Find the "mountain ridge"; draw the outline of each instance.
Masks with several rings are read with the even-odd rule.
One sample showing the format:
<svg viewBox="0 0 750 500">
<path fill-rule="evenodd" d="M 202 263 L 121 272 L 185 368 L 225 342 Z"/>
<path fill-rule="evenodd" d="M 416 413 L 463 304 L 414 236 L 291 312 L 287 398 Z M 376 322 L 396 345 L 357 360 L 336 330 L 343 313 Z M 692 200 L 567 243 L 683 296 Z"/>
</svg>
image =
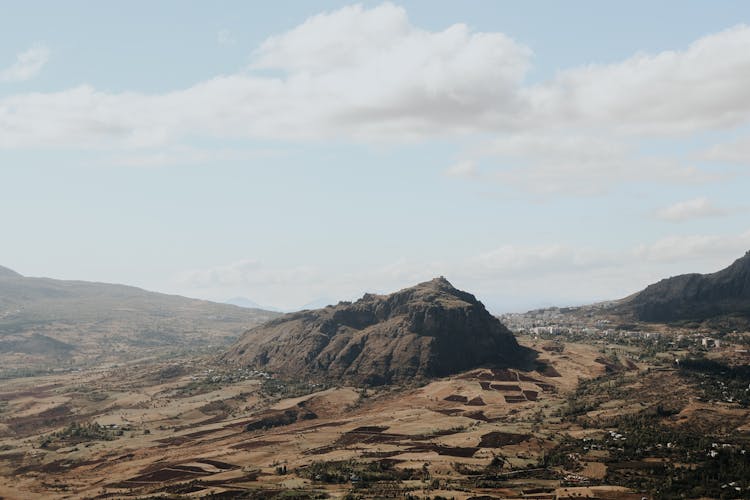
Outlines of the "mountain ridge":
<svg viewBox="0 0 750 500">
<path fill-rule="evenodd" d="M 229 344 L 248 328 L 275 317 L 276 313 L 149 291 L 128 285 L 22 276 L 4 267 L 0 269 L 0 365 L 32 363 L 45 364 L 63 357 L 66 363 L 86 362 L 95 359 L 117 360 L 121 357 L 137 353 L 150 355 L 149 349 L 188 349 L 208 347 L 213 344 Z M 61 349 L 62 343 L 70 347 Z M 47 353 L 43 346 L 50 346 Z"/>
<path fill-rule="evenodd" d="M 0 278 L 19 278 L 23 277 L 22 275 L 11 269 L 3 266 L 0 266 Z"/>
<path fill-rule="evenodd" d="M 687 321 L 692 322 L 709 321 L 740 325 L 750 325 L 750 250 L 741 257 L 725 268 L 715 272 L 706 274 L 690 273 L 663 279 L 630 296 L 620 300 L 613 307 L 614 311 L 641 321 L 670 323 Z"/>
<path fill-rule="evenodd" d="M 246 332 L 221 359 L 292 377 L 306 376 L 341 379 L 371 385 L 380 385 L 414 378 L 418 379 L 443 376 L 484 365 L 522 366 L 533 356 L 529 351 L 519 346 L 513 334 L 470 293 L 457 290 L 445 278 L 441 277 L 387 295 L 367 294 L 355 302 L 343 302 L 315 310 L 304 310 L 277 318 Z"/>
</svg>

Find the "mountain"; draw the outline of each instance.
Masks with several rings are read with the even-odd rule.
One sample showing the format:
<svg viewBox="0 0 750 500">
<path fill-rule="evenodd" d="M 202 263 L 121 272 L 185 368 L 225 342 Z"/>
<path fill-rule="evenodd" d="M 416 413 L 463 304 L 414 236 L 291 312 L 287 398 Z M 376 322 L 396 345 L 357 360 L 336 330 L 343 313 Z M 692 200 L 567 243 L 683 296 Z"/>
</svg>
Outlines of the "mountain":
<svg viewBox="0 0 750 500">
<path fill-rule="evenodd" d="M 1 266 L 0 267 L 0 278 L 18 278 L 23 276 L 20 274 L 8 268 Z"/>
<path fill-rule="evenodd" d="M 64 359 L 67 363 L 88 362 L 95 360 L 113 360 L 142 355 L 151 355 L 166 350 L 199 348 L 214 345 L 229 344 L 250 327 L 278 316 L 277 313 L 146 291 L 135 287 L 112 284 L 25 277 L 4 267 L 0 269 L 0 366 L 44 364 L 50 361 Z"/>
<path fill-rule="evenodd" d="M 288 314 L 246 332 L 222 358 L 226 361 L 276 373 L 285 377 L 311 377 L 346 380 L 365 384 L 378 385 L 415 378 L 443 376 L 481 366 L 524 366 L 534 358 L 531 351 L 519 346 L 511 332 L 484 307 L 473 295 L 456 289 L 442 277 L 387 295 L 366 294 L 356 302 L 342 302 L 334 306 Z"/>
<path fill-rule="evenodd" d="M 641 321 L 666 323 L 683 322 L 709 322 L 716 325 L 722 324 L 729 327 L 744 327 L 750 325 L 750 251 L 723 270 L 710 274 L 689 274 L 668 278 L 651 285 L 642 291 L 624 299 L 614 306 L 615 311 Z"/>
</svg>

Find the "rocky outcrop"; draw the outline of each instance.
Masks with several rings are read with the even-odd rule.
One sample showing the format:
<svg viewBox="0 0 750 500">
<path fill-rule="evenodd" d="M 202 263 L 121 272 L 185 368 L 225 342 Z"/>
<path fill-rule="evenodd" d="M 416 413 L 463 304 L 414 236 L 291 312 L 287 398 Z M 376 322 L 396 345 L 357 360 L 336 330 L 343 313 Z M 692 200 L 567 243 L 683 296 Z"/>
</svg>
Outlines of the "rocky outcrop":
<svg viewBox="0 0 750 500">
<path fill-rule="evenodd" d="M 690 321 L 696 322 L 709 321 L 736 324 L 750 324 L 750 251 L 725 269 L 711 274 L 686 274 L 659 281 L 640 292 L 623 300 L 615 306 L 616 311 L 641 321 L 666 323 Z"/>
<path fill-rule="evenodd" d="M 473 295 L 458 290 L 442 277 L 386 296 L 367 294 L 354 303 L 342 302 L 335 306 L 289 314 L 248 331 L 224 356 L 224 360 L 294 378 L 311 377 L 345 380 L 363 384 L 378 385 L 415 378 L 439 377 L 484 365 L 501 366 L 524 366 L 532 357 L 531 351 L 519 346 L 511 332 L 485 309 Z"/>
</svg>

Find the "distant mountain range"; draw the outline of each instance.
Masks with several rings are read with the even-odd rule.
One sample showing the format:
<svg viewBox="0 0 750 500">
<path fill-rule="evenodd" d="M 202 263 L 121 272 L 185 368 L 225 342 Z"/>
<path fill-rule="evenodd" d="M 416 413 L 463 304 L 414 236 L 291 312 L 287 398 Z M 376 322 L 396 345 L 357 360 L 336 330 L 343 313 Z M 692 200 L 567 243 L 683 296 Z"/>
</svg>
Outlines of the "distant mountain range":
<svg viewBox="0 0 750 500">
<path fill-rule="evenodd" d="M 456 289 L 445 278 L 438 278 L 388 295 L 367 294 L 355 302 L 341 302 L 334 306 L 288 314 L 248 331 L 223 357 L 227 361 L 268 371 L 289 377 L 316 377 L 376 385 L 407 380 L 449 375 L 480 366 L 515 367 L 526 366 L 533 358 L 532 352 L 520 346 L 511 332 L 472 295 Z"/>
<path fill-rule="evenodd" d="M 112 284 L 25 277 L 5 267 L 0 267 L 0 366 L 4 367 L 48 362 L 52 359 L 73 363 L 153 354 L 166 349 L 184 349 L 229 344 L 248 328 L 278 316 L 275 312 L 245 308 L 147 291 L 135 287 Z"/>
<path fill-rule="evenodd" d="M 727 268 L 711 274 L 686 274 L 662 280 L 649 286 L 642 291 L 613 304 L 612 310 L 620 315 L 644 322 L 673 323 L 708 323 L 713 326 L 732 328 L 750 328 L 750 251 Z"/>
</svg>

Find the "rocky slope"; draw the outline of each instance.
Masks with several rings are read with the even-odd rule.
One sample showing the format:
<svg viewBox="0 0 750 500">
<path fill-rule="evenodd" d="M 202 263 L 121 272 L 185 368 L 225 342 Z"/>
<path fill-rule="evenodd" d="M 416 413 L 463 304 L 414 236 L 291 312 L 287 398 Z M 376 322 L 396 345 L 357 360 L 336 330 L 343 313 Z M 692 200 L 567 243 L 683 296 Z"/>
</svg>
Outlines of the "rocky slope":
<svg viewBox="0 0 750 500">
<path fill-rule="evenodd" d="M 725 269 L 711 274 L 686 274 L 662 280 L 619 302 L 614 308 L 618 312 L 644 322 L 699 322 L 708 321 L 739 326 L 750 324 L 750 251 Z"/>
<path fill-rule="evenodd" d="M 248 331 L 223 358 L 228 361 L 269 371 L 288 377 L 313 376 L 376 385 L 416 378 L 443 376 L 483 365 L 502 366 L 525 366 L 533 357 L 530 351 L 519 346 L 511 332 L 485 309 L 473 295 L 457 290 L 445 278 L 438 278 L 386 296 L 367 294 L 354 303 L 342 302 L 335 306 L 289 314 Z"/>
<path fill-rule="evenodd" d="M 54 361 L 74 364 L 99 359 L 115 360 L 140 355 L 152 355 L 160 349 L 187 349 L 205 347 L 209 345 L 228 345 L 249 328 L 277 316 L 276 313 L 151 292 L 134 287 L 112 284 L 25 277 L 5 267 L 0 267 L 0 372 L 11 365 L 48 364 Z"/>
</svg>

